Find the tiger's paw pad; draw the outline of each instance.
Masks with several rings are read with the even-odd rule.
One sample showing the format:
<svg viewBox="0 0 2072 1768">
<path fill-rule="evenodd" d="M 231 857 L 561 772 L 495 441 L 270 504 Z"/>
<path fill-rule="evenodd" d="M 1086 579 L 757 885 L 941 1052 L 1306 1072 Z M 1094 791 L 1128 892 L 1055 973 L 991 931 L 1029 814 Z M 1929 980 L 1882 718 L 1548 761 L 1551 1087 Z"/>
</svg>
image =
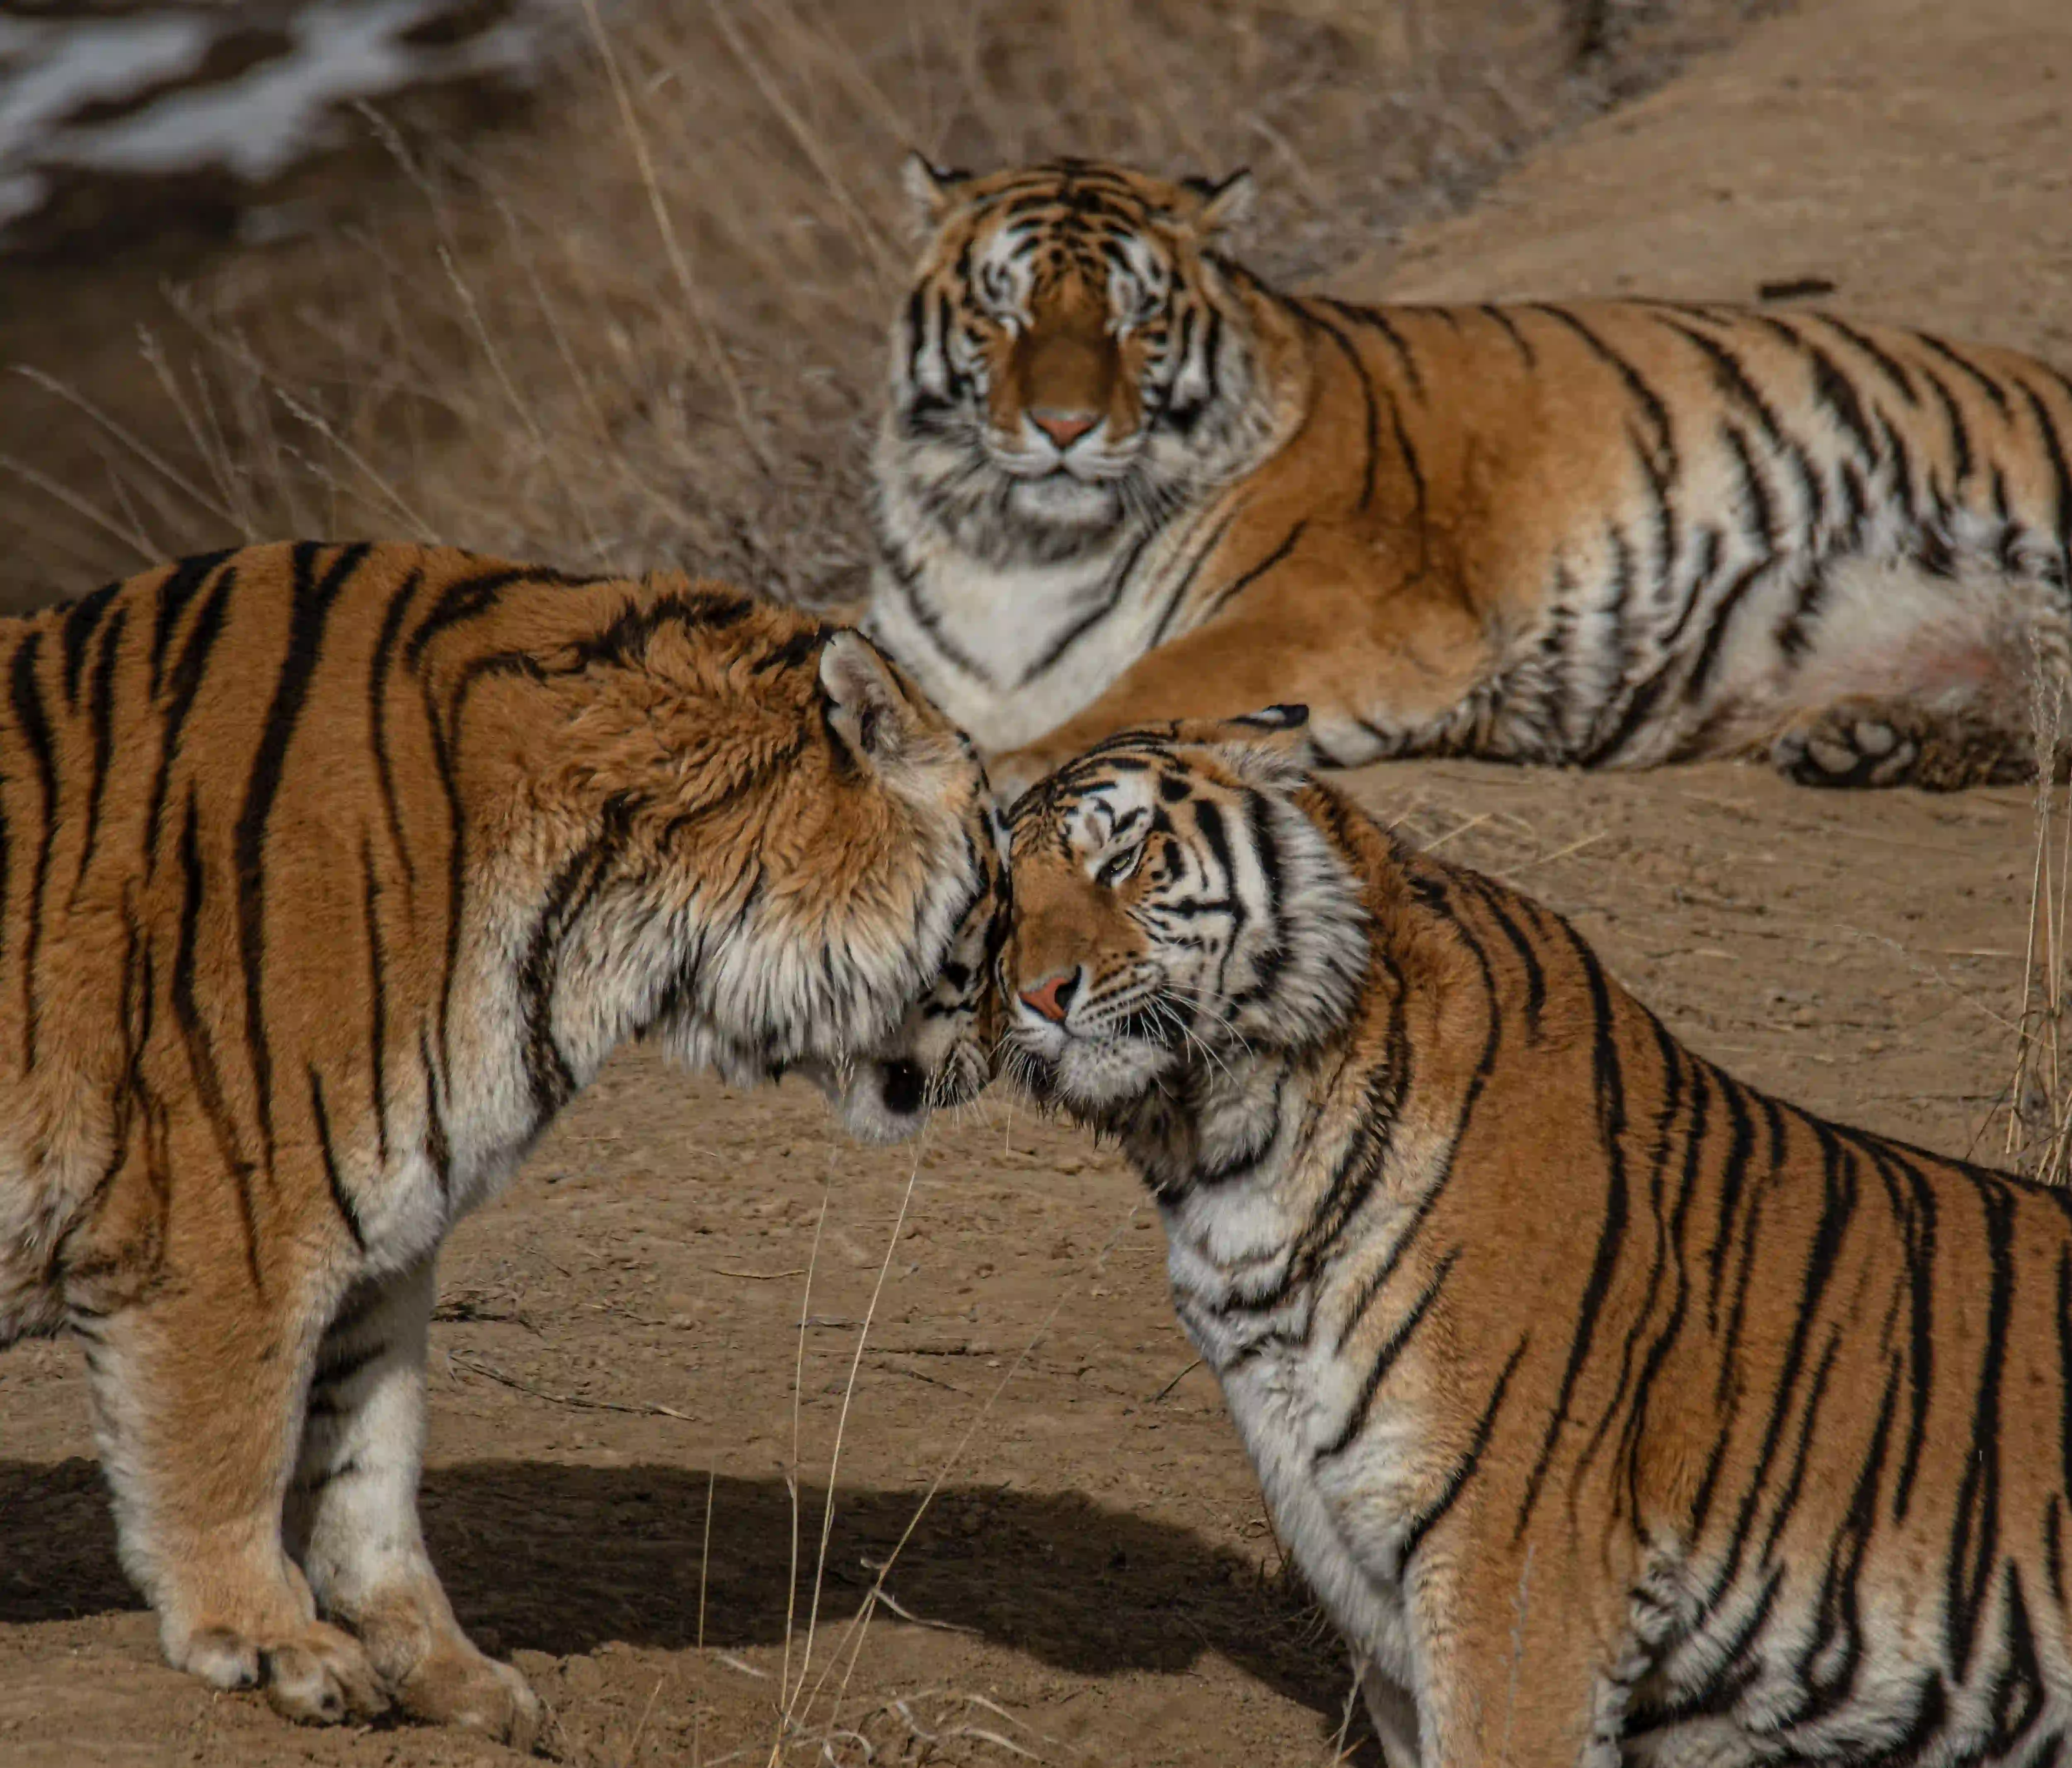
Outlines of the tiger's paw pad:
<svg viewBox="0 0 2072 1768">
<path fill-rule="evenodd" d="M 1784 732 L 1772 746 L 1771 761 L 1786 776 L 1801 784 L 1840 787 L 1886 786 L 1903 783 L 1913 776 L 1921 757 L 1918 736 L 1889 716 L 1838 709 Z"/>
<path fill-rule="evenodd" d="M 515 1667 L 490 1659 L 464 1641 L 442 1647 L 404 1679 L 397 1692 L 401 1705 L 412 1717 L 433 1723 L 462 1727 L 481 1732 L 522 1752 L 530 1751 L 540 1735 L 545 1710 L 539 1698 Z"/>
</svg>

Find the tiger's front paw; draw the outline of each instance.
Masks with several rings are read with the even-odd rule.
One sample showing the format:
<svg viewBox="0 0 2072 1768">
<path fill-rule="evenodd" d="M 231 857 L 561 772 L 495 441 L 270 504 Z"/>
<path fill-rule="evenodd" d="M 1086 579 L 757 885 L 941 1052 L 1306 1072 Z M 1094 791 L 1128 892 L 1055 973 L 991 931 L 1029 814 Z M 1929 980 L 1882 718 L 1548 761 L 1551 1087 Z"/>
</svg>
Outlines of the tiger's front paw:
<svg viewBox="0 0 2072 1768">
<path fill-rule="evenodd" d="M 543 1704 L 515 1667 L 488 1658 L 463 1637 L 443 1641 L 402 1680 L 397 1692 L 402 1709 L 413 1717 L 432 1723 L 459 1726 L 481 1732 L 520 1751 L 529 1752 L 538 1740 L 545 1713 Z"/>
<path fill-rule="evenodd" d="M 287 1718 L 306 1724 L 333 1724 L 377 1717 L 387 1710 L 390 1702 L 360 1641 L 335 1628 L 314 1621 L 286 1638 L 259 1640 L 222 1626 L 195 1629 L 179 1651 L 168 1653 L 175 1665 L 222 1689 L 262 1688 L 270 1704 Z"/>
</svg>

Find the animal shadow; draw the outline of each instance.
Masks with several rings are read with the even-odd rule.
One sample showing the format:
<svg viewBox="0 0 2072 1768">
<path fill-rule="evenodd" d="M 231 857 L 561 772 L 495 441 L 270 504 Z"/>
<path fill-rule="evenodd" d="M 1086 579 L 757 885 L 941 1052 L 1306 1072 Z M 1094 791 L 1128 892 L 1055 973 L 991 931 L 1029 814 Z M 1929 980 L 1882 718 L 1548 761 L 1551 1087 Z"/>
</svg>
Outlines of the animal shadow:
<svg viewBox="0 0 2072 1768">
<path fill-rule="evenodd" d="M 450 1465 L 426 1473 L 421 1506 L 432 1556 L 462 1622 L 490 1649 L 581 1655 L 611 1639 L 672 1651 L 696 1643 L 702 1576 L 706 1646 L 734 1649 L 783 1642 L 793 1536 L 792 1503 L 782 1480 L 718 1476 L 712 1484 L 709 1558 L 705 1555 L 707 1484 L 703 1473 L 660 1465 L 607 1468 L 535 1461 Z M 944 1487 L 901 1552 L 886 1587 L 911 1615 L 954 1624 L 1062 1670 L 1100 1675 L 1136 1671 L 1178 1675 L 1212 1651 L 1336 1724 L 1346 1688 L 1346 1659 L 1333 1633 L 1305 1616 L 1301 1593 L 1186 1529 L 1108 1507 L 1080 1494 Z M 141 1606 L 116 1561 L 107 1499 L 94 1462 L 77 1458 L 44 1464 L 0 1461 L 0 1625 L 41 1622 Z M 841 1489 L 824 1571 L 823 1615 L 852 1614 L 915 1513 L 918 1490 Z M 798 1514 L 802 1600 L 810 1589 L 825 1490 L 801 1486 Z"/>
</svg>

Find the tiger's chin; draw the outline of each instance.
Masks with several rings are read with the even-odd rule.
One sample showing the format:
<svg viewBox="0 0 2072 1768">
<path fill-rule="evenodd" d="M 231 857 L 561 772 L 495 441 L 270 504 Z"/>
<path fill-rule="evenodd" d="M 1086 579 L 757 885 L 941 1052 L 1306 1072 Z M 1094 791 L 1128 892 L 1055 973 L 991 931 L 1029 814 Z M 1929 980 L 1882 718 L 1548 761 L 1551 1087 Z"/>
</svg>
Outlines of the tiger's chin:
<svg viewBox="0 0 2072 1768">
<path fill-rule="evenodd" d="M 1014 515 L 1033 525 L 1065 530 L 1092 530 L 1111 527 L 1120 520 L 1123 508 L 1121 495 L 1113 483 L 1083 479 L 1065 472 L 1054 472 L 1042 477 L 1017 479 L 1008 498 Z"/>
<path fill-rule="evenodd" d="M 874 1145 L 894 1144 L 918 1134 L 935 1111 L 961 1106 L 975 1098 L 991 1079 L 990 1065 L 978 1043 L 967 1040 L 953 1047 L 931 1072 L 911 1055 L 880 1055 L 845 1064 L 808 1063 L 793 1068 L 820 1089 L 845 1133 L 856 1141 Z"/>
<path fill-rule="evenodd" d="M 1066 1036 L 1048 1040 L 1050 1047 L 1042 1047 L 1026 1038 L 1019 1041 L 1015 1067 L 1027 1089 L 1039 1100 L 1081 1122 L 1099 1128 L 1109 1127 L 1147 1095 L 1178 1065 L 1174 1052 L 1163 1046 L 1133 1039 L 1101 1041 Z"/>
</svg>

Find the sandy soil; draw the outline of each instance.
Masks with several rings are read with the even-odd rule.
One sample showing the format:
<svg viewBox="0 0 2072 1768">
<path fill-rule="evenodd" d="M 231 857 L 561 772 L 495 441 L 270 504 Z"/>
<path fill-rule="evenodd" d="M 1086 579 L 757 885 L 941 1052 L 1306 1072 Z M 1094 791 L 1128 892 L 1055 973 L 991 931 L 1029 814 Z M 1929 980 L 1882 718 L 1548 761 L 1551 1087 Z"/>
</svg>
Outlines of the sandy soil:
<svg viewBox="0 0 2072 1768">
<path fill-rule="evenodd" d="M 864 1153 L 836 1140 L 816 1096 L 791 1087 L 742 1097 L 631 1054 L 576 1104 L 507 1197 L 454 1238 L 434 1340 L 428 1527 L 458 1610 L 483 1643 L 515 1655 L 555 1708 L 554 1754 L 601 1766 L 770 1758 L 787 1688 L 808 1732 L 865 1737 L 880 1762 L 1325 1764 L 1346 1689 L 1342 1655 L 1286 1579 L 1234 1434 L 1169 1315 L 1157 1224 L 1113 1157 L 997 1096 L 911 1149 Z M 1819 796 L 1727 766 L 1621 779 L 1445 763 L 1371 770 L 1354 779 L 1366 802 L 1455 856 L 1506 874 L 1572 915 L 1621 975 L 1698 1048 L 1797 1100 L 1944 1150 L 1996 1153 L 2022 968 L 2036 825 L 2026 794 Z M 2047 347 L 2072 307 L 2072 216 L 2062 199 L 2072 135 L 2052 72 L 2060 0 L 2001 0 L 1942 10 L 1906 0 L 1814 0 L 1638 106 L 1585 128 L 1521 169 L 1475 215 L 1420 233 L 1369 286 L 1421 295 L 1621 288 L 1749 294 L 1760 280 L 1823 274 L 1857 307 Z M 437 1731 L 297 1732 L 250 1696 L 216 1696 L 158 1666 L 149 1622 L 115 1565 L 73 1352 L 38 1345 L 0 1355 L 0 1764 L 478 1763 L 505 1753 Z M 940 1478 L 886 1581 L 901 1609 L 850 1633 L 860 1597 Z"/>
</svg>

